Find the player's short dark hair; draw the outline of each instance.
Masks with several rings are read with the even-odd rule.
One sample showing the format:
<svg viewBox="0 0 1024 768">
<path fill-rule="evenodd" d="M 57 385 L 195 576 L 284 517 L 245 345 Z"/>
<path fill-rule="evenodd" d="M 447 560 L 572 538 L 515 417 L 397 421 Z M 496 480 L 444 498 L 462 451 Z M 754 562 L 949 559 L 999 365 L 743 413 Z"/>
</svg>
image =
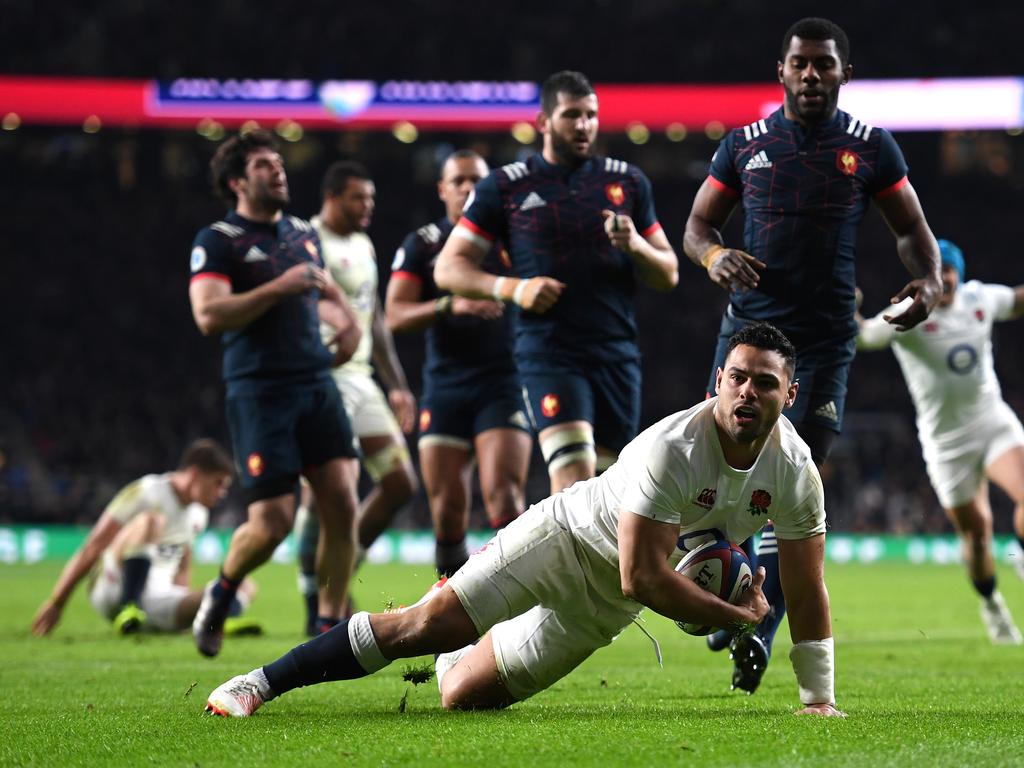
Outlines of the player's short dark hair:
<svg viewBox="0 0 1024 768">
<path fill-rule="evenodd" d="M 739 345 L 748 345 L 759 349 L 778 352 L 784 359 L 787 372 L 792 379 L 795 372 L 796 364 L 796 350 L 788 338 L 776 327 L 766 322 L 757 322 L 743 328 L 730 337 L 727 348 L 726 357 Z"/>
<path fill-rule="evenodd" d="M 219 146 L 210 162 L 210 177 L 213 188 L 218 197 L 233 207 L 237 202 L 237 198 L 229 183 L 232 179 L 244 178 L 247 160 L 250 154 L 261 149 L 270 149 L 278 153 L 279 145 L 273 134 L 266 130 L 259 129 L 231 137 Z"/>
<path fill-rule="evenodd" d="M 443 175 L 444 169 L 448 162 L 456 160 L 465 160 L 482 161 L 486 164 L 485 160 L 481 154 L 475 150 L 467 148 L 463 148 L 454 151 L 449 154 L 441 164 L 439 171 L 439 177 Z"/>
<path fill-rule="evenodd" d="M 194 467 L 205 473 L 222 473 L 230 475 L 234 473 L 234 464 L 229 454 L 214 440 L 207 438 L 200 438 L 189 444 L 183 452 L 177 468 L 182 470 Z"/>
<path fill-rule="evenodd" d="M 784 61 L 789 49 L 792 37 L 797 37 L 807 40 L 834 40 L 838 51 L 841 65 L 845 67 L 849 61 L 850 49 L 849 40 L 843 29 L 830 20 L 817 17 L 806 17 L 794 23 L 787 31 L 783 39 L 780 60 Z"/>
<path fill-rule="evenodd" d="M 325 172 L 321 185 L 322 196 L 341 194 L 345 189 L 350 179 L 371 181 L 372 177 L 366 167 L 357 161 L 349 160 L 340 160 L 330 165 Z"/>
<path fill-rule="evenodd" d="M 543 83 L 541 89 L 541 107 L 544 114 L 550 116 L 558 105 L 558 94 L 563 93 L 572 98 L 582 98 L 594 94 L 594 89 L 586 76 L 578 71 L 564 70 L 549 76 Z"/>
</svg>

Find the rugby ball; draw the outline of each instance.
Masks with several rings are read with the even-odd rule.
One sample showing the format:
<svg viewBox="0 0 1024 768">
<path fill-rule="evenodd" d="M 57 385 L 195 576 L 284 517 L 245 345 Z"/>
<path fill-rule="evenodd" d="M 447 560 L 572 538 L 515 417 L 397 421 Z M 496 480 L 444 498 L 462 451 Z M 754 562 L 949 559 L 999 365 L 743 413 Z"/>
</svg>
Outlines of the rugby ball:
<svg viewBox="0 0 1024 768">
<path fill-rule="evenodd" d="M 741 548 L 724 539 L 716 539 L 690 551 L 674 569 L 693 581 L 704 590 L 711 592 L 721 599 L 730 603 L 735 603 L 752 582 L 752 571 L 749 560 Z M 719 628 L 708 625 L 689 622 L 677 621 L 677 626 L 688 634 L 700 636 L 707 635 Z"/>
</svg>

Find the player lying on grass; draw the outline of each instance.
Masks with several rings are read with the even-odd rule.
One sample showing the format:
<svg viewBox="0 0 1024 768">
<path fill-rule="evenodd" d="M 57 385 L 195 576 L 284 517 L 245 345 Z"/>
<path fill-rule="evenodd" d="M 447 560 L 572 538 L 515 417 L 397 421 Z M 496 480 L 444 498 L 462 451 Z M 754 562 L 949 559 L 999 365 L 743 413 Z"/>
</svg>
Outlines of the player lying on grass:
<svg viewBox="0 0 1024 768">
<path fill-rule="evenodd" d="M 170 632 L 190 627 L 203 594 L 189 589 L 191 549 L 197 535 L 206 528 L 210 508 L 224 496 L 234 474 L 231 459 L 214 441 L 202 439 L 192 443 L 184 453 L 177 469 L 171 473 L 144 476 L 123 488 L 108 505 L 78 552 L 68 561 L 49 598 L 43 603 L 34 619 L 31 630 L 39 637 L 48 634 L 57 625 L 67 602 L 79 582 L 90 573 L 89 599 L 100 615 L 113 622 L 116 630 L 126 635 L 146 628 Z M 249 602 L 253 591 L 251 584 L 239 593 L 236 615 Z M 254 630 L 256 625 L 235 623 L 234 629 Z"/>
<path fill-rule="evenodd" d="M 884 319 L 898 311 L 891 307 L 870 320 L 860 319 L 859 349 L 880 349 L 891 345 L 901 367 L 916 409 L 918 431 L 929 478 L 942 506 L 961 537 L 968 576 L 982 600 L 981 615 L 992 643 L 1020 645 L 1024 641 L 997 589 L 992 550 L 992 512 L 988 496 L 988 478 L 1005 491 L 1015 503 L 1014 526 L 1018 540 L 1024 549 L 1024 428 L 1003 397 L 993 366 L 992 323 L 1024 315 L 1024 286 L 1011 287 L 964 280 L 964 262 L 961 249 L 947 240 L 940 240 L 943 293 L 928 321 L 900 334 Z M 1016 560 L 1018 574 L 1024 579 L 1024 557 Z"/>
<path fill-rule="evenodd" d="M 769 515 L 775 520 L 794 647 L 791 654 L 804 713 L 842 715 L 835 707 L 833 645 L 828 597 L 823 578 L 825 515 L 821 482 L 807 447 L 780 412 L 796 398 L 794 348 L 780 332 L 766 324 L 756 324 L 735 335 L 717 383 L 718 396 L 654 424 L 625 447 L 617 463 L 600 477 L 576 484 L 535 505 L 502 531 L 449 580 L 411 608 L 372 616 L 363 611 L 271 663 L 228 681 L 209 694 L 207 710 L 223 716 L 249 716 L 267 701 L 297 687 L 366 676 L 399 659 L 435 653 L 442 705 L 447 709 L 500 708 L 530 697 L 564 677 L 597 649 L 611 643 L 646 606 L 671 619 L 695 621 L 721 627 L 757 623 L 769 610 L 761 591 L 763 568 L 736 605 L 720 600 L 674 570 L 687 549 L 713 529 L 736 543 L 757 531 Z"/>
</svg>

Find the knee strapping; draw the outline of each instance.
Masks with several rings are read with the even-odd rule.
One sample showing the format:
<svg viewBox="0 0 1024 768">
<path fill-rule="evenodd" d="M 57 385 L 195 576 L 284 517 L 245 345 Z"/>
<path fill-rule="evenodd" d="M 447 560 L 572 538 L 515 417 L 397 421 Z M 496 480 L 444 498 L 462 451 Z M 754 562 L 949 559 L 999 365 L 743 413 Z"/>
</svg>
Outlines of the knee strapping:
<svg viewBox="0 0 1024 768">
<path fill-rule="evenodd" d="M 370 456 L 364 458 L 363 465 L 367 473 L 374 483 L 379 483 L 380 479 L 393 471 L 402 467 L 410 462 L 410 454 L 404 441 L 391 443 Z"/>
<path fill-rule="evenodd" d="M 550 472 L 581 460 L 596 461 L 596 451 L 592 431 L 583 427 L 578 427 L 561 430 L 544 438 L 540 442 L 542 454 Z"/>
</svg>

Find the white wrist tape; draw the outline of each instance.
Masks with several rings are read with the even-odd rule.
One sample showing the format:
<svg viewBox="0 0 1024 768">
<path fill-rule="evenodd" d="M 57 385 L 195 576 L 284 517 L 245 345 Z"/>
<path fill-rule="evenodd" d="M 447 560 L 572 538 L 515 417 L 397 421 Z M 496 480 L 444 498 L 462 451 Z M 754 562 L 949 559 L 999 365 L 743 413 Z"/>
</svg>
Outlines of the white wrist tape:
<svg viewBox="0 0 1024 768">
<path fill-rule="evenodd" d="M 797 679 L 801 701 L 804 705 L 817 704 L 835 704 L 834 683 L 834 639 L 830 637 L 822 640 L 806 641 L 795 644 L 790 651 L 789 655 Z"/>
<path fill-rule="evenodd" d="M 492 286 L 492 296 L 499 301 L 503 301 L 502 288 L 507 279 L 505 276 L 498 276 Z"/>
<path fill-rule="evenodd" d="M 521 279 L 515 289 L 512 298 L 513 302 L 518 306 L 522 306 L 522 297 L 527 286 L 528 281 L 524 279 Z"/>
</svg>

